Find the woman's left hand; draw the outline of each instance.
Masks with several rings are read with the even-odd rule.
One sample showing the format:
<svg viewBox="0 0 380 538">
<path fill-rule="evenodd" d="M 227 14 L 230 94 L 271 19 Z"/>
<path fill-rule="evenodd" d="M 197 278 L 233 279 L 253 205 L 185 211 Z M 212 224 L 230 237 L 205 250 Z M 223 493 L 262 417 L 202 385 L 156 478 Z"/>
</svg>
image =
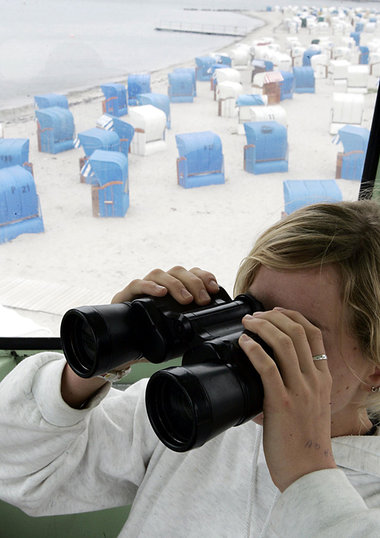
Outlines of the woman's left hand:
<svg viewBox="0 0 380 538">
<path fill-rule="evenodd" d="M 244 327 L 259 336 L 273 349 L 274 360 L 251 338 L 243 334 L 238 342 L 260 375 L 264 386 L 264 403 L 262 420 L 264 429 L 264 450 L 267 463 L 273 482 L 282 491 L 301 476 L 314 471 L 336 467 L 331 447 L 331 420 L 330 397 L 332 382 L 327 360 L 313 360 L 313 356 L 325 354 L 321 331 L 313 325 L 300 313 L 290 310 L 277 308 L 267 312 L 258 312 L 243 318 Z"/>
</svg>

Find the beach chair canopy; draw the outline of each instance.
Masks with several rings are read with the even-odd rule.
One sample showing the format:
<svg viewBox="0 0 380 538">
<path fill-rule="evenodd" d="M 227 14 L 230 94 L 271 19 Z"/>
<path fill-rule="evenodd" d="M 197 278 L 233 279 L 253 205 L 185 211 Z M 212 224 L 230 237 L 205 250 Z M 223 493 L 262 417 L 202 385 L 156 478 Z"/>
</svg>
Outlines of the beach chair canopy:
<svg viewBox="0 0 380 538">
<path fill-rule="evenodd" d="M 167 120 L 167 126 L 170 127 L 170 103 L 169 96 L 164 94 L 156 93 L 143 93 L 138 96 L 138 101 L 140 105 L 151 105 L 161 110 L 165 113 Z"/>
<path fill-rule="evenodd" d="M 272 57 L 272 61 L 276 69 L 288 71 L 291 70 L 292 66 L 292 59 L 290 55 L 286 53 L 282 52 L 274 52 Z"/>
<path fill-rule="evenodd" d="M 370 72 L 369 65 L 362 64 L 360 65 L 353 65 L 348 67 L 347 72 L 347 88 L 362 88 L 365 92 L 367 88 Z"/>
<path fill-rule="evenodd" d="M 259 72 L 254 75 L 253 84 L 253 85 L 257 87 L 262 88 L 267 84 L 277 83 L 278 85 L 282 80 L 283 82 L 283 77 L 280 71 L 267 71 L 263 72 Z"/>
<path fill-rule="evenodd" d="M 112 129 L 118 136 L 120 140 L 120 149 L 123 153 L 127 155 L 129 151 L 130 144 L 133 138 L 135 131 L 134 127 L 130 124 L 123 120 L 117 117 L 109 116 L 112 120 Z"/>
<path fill-rule="evenodd" d="M 231 56 L 225 53 L 218 53 L 213 55 L 217 63 L 226 66 L 231 66 L 232 60 Z"/>
<path fill-rule="evenodd" d="M 123 84 L 119 83 L 115 83 L 111 84 L 104 84 L 100 86 L 102 90 L 105 98 L 105 112 L 112 114 L 116 116 L 121 116 L 127 114 L 128 110 L 127 103 L 127 92 L 126 88 Z"/>
<path fill-rule="evenodd" d="M 221 172 L 223 165 L 222 143 L 220 137 L 212 131 L 204 131 L 202 132 L 186 133 L 176 135 L 176 143 L 180 157 L 187 159 L 187 166 L 188 174 L 205 174 L 211 172 Z"/>
<path fill-rule="evenodd" d="M 281 76 L 282 74 L 283 80 L 279 82 L 280 86 L 280 90 L 281 100 L 289 98 L 292 98 L 294 89 L 294 74 L 290 71 L 288 71 L 280 70 Z"/>
<path fill-rule="evenodd" d="M 364 94 L 346 93 L 333 93 L 332 116 L 332 121 L 334 122 L 348 124 L 360 124 L 362 120 L 364 107 Z"/>
<path fill-rule="evenodd" d="M 315 71 L 319 65 L 328 66 L 329 62 L 329 59 L 327 54 L 325 53 L 320 53 L 322 54 L 315 55 L 311 57 L 311 66 Z"/>
<path fill-rule="evenodd" d="M 116 151 L 95 150 L 93 154 L 90 156 L 89 161 L 91 167 L 90 182 L 93 184 L 97 184 L 101 186 L 114 181 L 120 181 L 123 183 L 128 179 L 128 159 L 123 153 Z"/>
<path fill-rule="evenodd" d="M 287 137 L 287 128 L 283 125 L 276 121 L 258 121 L 244 123 L 245 132 L 247 141 L 247 145 L 251 145 L 255 147 L 256 151 L 256 161 L 263 161 L 283 159 L 286 157 L 288 148 Z"/>
<path fill-rule="evenodd" d="M 73 116 L 69 109 L 54 106 L 47 108 L 39 109 L 35 111 L 37 121 L 38 151 L 55 154 L 64 151 L 70 150 L 74 148 L 74 139 L 75 129 Z"/>
<path fill-rule="evenodd" d="M 70 110 L 55 106 L 39 110 L 36 110 L 36 116 L 40 125 L 41 131 L 48 130 L 53 130 L 54 143 L 68 140 L 73 140 L 75 129 L 73 116 Z"/>
<path fill-rule="evenodd" d="M 52 107 L 59 107 L 69 109 L 68 98 L 64 95 L 51 93 L 51 94 L 36 95 L 34 98 L 35 103 L 38 108 L 41 109 Z"/>
<path fill-rule="evenodd" d="M 168 92 L 169 92 L 170 97 L 178 97 L 189 96 L 194 97 L 195 93 L 195 72 L 193 73 L 186 71 L 174 71 L 168 74 L 169 88 Z"/>
<path fill-rule="evenodd" d="M 36 111 L 36 117 L 41 127 L 41 131 L 52 130 L 54 134 L 54 141 L 57 142 L 61 140 L 72 138 L 74 133 L 74 123 L 72 115 L 70 111 L 59 107 L 50 107 Z"/>
<path fill-rule="evenodd" d="M 250 63 L 251 59 L 250 49 L 244 46 L 237 46 L 229 52 L 232 61 L 232 65 L 246 66 Z"/>
<path fill-rule="evenodd" d="M 217 82 L 218 84 L 225 81 L 229 81 L 236 82 L 240 83 L 241 79 L 241 75 L 239 71 L 236 69 L 227 67 L 223 67 L 214 71 L 213 76 L 213 77 Z"/>
<path fill-rule="evenodd" d="M 359 49 L 360 51 L 359 64 L 363 65 L 367 65 L 369 62 L 369 47 L 367 46 L 360 46 Z"/>
<path fill-rule="evenodd" d="M 130 109 L 128 117 L 130 122 L 135 129 L 135 131 L 138 129 L 145 133 L 145 138 L 146 142 L 163 139 L 166 126 L 166 116 L 164 112 L 152 105 L 141 105 Z"/>
<path fill-rule="evenodd" d="M 357 32 L 355 31 L 350 33 L 350 37 L 354 39 L 356 46 L 359 46 L 360 44 L 360 39 L 361 37 L 360 32 Z"/>
<path fill-rule="evenodd" d="M 214 56 L 201 56 L 195 58 L 196 66 L 202 70 L 206 69 L 206 70 L 210 68 L 213 65 L 218 63 Z"/>
<path fill-rule="evenodd" d="M 221 100 L 225 99 L 236 98 L 243 93 L 243 87 L 240 83 L 236 82 L 229 81 L 225 81 L 218 84 L 217 88 L 216 93 L 217 100 Z"/>
<path fill-rule="evenodd" d="M 362 32 L 364 29 L 364 22 L 360 21 L 361 22 L 356 22 L 355 27 L 355 32 Z"/>
<path fill-rule="evenodd" d="M 321 54 L 321 50 L 319 50 L 315 48 L 309 48 L 305 50 L 303 54 L 303 60 L 302 62 L 303 66 L 311 66 L 311 57 L 317 55 Z"/>
<path fill-rule="evenodd" d="M 265 60 L 257 59 L 253 59 L 251 63 L 252 67 L 259 72 L 259 70 L 265 71 L 266 69 L 266 65 L 264 61 Z"/>
<path fill-rule="evenodd" d="M 294 81 L 294 91 L 297 93 L 313 93 L 315 90 L 315 77 L 313 68 L 310 66 L 304 66 L 300 67 L 293 67 Z"/>
<path fill-rule="evenodd" d="M 5 168 L 0 170 L 0 243 L 11 240 L 23 233 L 36 233 L 44 231 L 43 223 L 40 211 L 39 200 L 36 190 L 34 179 L 31 173 L 19 165 Z"/>
<path fill-rule="evenodd" d="M 284 204 L 284 209 L 287 214 L 289 214 L 302 207 L 316 203 L 323 202 L 335 202 L 342 201 L 342 194 L 335 180 L 287 180 L 283 182 Z"/>
<path fill-rule="evenodd" d="M 263 106 L 267 104 L 267 96 L 259 94 L 242 94 L 237 97 L 236 101 L 236 105 L 237 107 L 246 106 Z"/>
<path fill-rule="evenodd" d="M 361 151 L 366 152 L 368 144 L 369 136 L 369 130 L 365 128 L 359 126 L 351 125 L 346 125 L 339 129 L 338 133 L 339 139 L 342 143 L 344 148 L 345 153 L 357 151 Z"/>
<path fill-rule="evenodd" d="M 99 149 L 109 151 L 119 151 L 120 147 L 120 139 L 118 135 L 115 131 L 111 131 L 95 127 L 77 134 L 80 144 L 83 148 L 86 156 L 89 157 L 94 151 Z"/>
<path fill-rule="evenodd" d="M 132 74 L 128 75 L 128 99 L 131 104 L 138 104 L 137 98 L 140 94 L 147 93 L 151 93 L 151 75 L 148 73 L 143 73 L 139 74 Z"/>
<path fill-rule="evenodd" d="M 4 139 L 0 139 L 0 168 L 3 168 L 18 165 L 22 166 L 29 161 L 29 139 L 17 138 L 6 138 Z"/>
<path fill-rule="evenodd" d="M 212 66 L 217 63 L 216 59 L 211 56 L 201 56 L 195 58 L 196 66 L 196 76 L 197 80 L 205 81 L 210 79 L 212 75 Z"/>
<path fill-rule="evenodd" d="M 175 68 L 173 71 L 173 73 L 185 73 L 191 75 L 192 81 L 193 79 L 194 88 L 195 90 L 196 86 L 196 72 L 195 68 L 183 68 L 179 67 L 181 68 Z"/>
</svg>

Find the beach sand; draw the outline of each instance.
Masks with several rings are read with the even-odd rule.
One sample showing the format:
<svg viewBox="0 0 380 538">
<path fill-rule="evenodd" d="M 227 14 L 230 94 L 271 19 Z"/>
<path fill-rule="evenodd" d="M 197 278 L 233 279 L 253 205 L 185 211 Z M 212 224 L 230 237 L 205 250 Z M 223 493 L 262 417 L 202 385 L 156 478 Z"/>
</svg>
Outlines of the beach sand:
<svg viewBox="0 0 380 538">
<path fill-rule="evenodd" d="M 25 234 L 8 243 L 0 245 L 0 303 L 26 315 L 57 334 L 61 317 L 66 308 L 88 303 L 105 303 L 132 279 L 142 277 L 155 267 L 166 269 L 178 264 L 188 267 L 199 266 L 214 272 L 220 284 L 231 294 L 234 278 L 241 259 L 247 254 L 258 234 L 279 219 L 284 208 L 283 181 L 287 179 L 334 179 L 337 154 L 343 148 L 333 144 L 329 131 L 333 86 L 327 79 L 317 79 L 315 94 L 294 94 L 294 98 L 280 102 L 288 116 L 289 173 L 254 175 L 243 170 L 243 148 L 246 143 L 245 136 L 236 134 L 237 119 L 218 117 L 217 108 L 209 82 L 197 82 L 197 96 L 194 103 L 171 103 L 172 124 L 166 135 L 167 150 L 148 156 L 129 155 L 130 208 L 124 218 L 103 219 L 92 217 L 91 186 L 79 182 L 79 158 L 84 155 L 81 148 L 54 155 L 38 152 L 33 108 L 9 112 L 4 128 L 6 137 L 30 138 L 30 154 L 46 232 L 39 234 Z M 226 184 L 190 189 L 185 189 L 177 185 L 176 168 L 177 150 L 175 142 L 175 134 L 205 130 L 215 131 L 222 139 L 225 167 Z M 74 92 L 68 96 L 77 132 L 94 127 L 102 111 L 103 95 L 99 87 L 85 92 Z M 282 15 L 278 12 L 251 13 L 264 21 L 264 25 L 241 41 L 249 43 L 260 37 L 273 35 L 283 51 L 288 33 L 282 24 Z M 172 67 L 152 73 L 151 80 L 152 92 L 167 93 L 167 74 L 172 71 Z M 349 180 L 336 180 L 346 201 L 357 199 L 360 182 Z M 370 128 L 376 94 L 372 92 L 365 95 L 365 113 L 362 126 Z M 45 294 L 53 298 L 57 289 L 57 301 L 51 300 L 49 305 L 38 305 L 37 296 Z M 296 36 L 307 46 L 314 37 L 304 28 Z M 19 294 L 10 292 L 12 281 L 21 286 Z M 194 58 L 182 66 L 194 67 Z M 79 298 L 76 302 L 75 289 Z"/>
</svg>

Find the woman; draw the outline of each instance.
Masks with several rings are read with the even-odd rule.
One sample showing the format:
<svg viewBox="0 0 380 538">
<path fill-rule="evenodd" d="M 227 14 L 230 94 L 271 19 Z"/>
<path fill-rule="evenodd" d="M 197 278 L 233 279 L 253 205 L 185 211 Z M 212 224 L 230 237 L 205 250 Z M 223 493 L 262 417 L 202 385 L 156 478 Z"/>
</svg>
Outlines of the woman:
<svg viewBox="0 0 380 538">
<path fill-rule="evenodd" d="M 379 401 L 380 371 L 379 339 L 380 335 L 380 211 L 374 201 L 315 205 L 297 211 L 262 234 L 238 271 L 235 292 L 249 292 L 262 302 L 265 311 L 242 318 L 243 326 L 261 337 L 274 350 L 274 360 L 252 339 L 242 335 L 238 342 L 261 376 L 264 387 L 264 413 L 249 423 L 230 429 L 193 451 L 175 454 L 159 443 L 147 420 L 144 403 L 145 380 L 122 392 L 111 390 L 104 378 L 84 379 L 77 377 L 58 354 L 43 354 L 23 361 L 0 386 L 0 404 L 4 411 L 0 426 L 0 452 L 4 461 L 0 473 L 0 496 L 35 515 L 104 508 L 133 502 L 131 513 L 120 536 L 243 536 L 322 537 L 340 533 L 345 536 L 377 536 L 380 522 L 380 440 L 374 418 Z M 135 280 L 114 297 L 114 302 L 130 300 L 143 293 L 158 297 L 169 293 L 181 303 L 207 304 L 219 287 L 213 274 L 195 268 L 190 271 L 178 266 L 167 272 L 155 270 L 142 280 Z M 25 442 L 34 447 L 26 452 Z"/>
</svg>

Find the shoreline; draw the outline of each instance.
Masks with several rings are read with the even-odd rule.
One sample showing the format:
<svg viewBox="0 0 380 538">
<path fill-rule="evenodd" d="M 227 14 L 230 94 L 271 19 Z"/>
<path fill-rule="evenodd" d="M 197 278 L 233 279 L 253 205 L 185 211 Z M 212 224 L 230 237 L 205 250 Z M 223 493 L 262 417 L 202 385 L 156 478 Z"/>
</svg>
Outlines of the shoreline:
<svg viewBox="0 0 380 538">
<path fill-rule="evenodd" d="M 86 103 L 103 98 L 104 96 L 99 84 L 89 86 L 73 88 L 62 92 L 68 98 L 69 106 L 74 106 L 82 103 Z M 0 123 L 19 122 L 21 123 L 34 118 L 35 107 L 33 98 L 30 104 L 12 106 L 0 108 Z M 220 53 L 230 49 L 233 46 L 253 37 L 257 31 L 270 24 L 257 14 L 266 12 L 257 12 L 241 10 L 228 10 L 226 9 L 222 11 L 238 11 L 244 15 L 262 23 L 242 37 L 231 39 L 229 44 L 220 48 L 215 51 Z M 152 87 L 156 83 L 163 83 L 162 77 L 166 76 L 165 81 L 167 81 L 167 74 L 177 67 L 194 67 L 194 56 L 193 58 L 178 62 L 165 67 L 150 71 Z M 114 77 L 104 78 L 101 83 L 127 83 L 128 72 Z M 51 92 L 55 94 L 60 92 Z"/>
</svg>

